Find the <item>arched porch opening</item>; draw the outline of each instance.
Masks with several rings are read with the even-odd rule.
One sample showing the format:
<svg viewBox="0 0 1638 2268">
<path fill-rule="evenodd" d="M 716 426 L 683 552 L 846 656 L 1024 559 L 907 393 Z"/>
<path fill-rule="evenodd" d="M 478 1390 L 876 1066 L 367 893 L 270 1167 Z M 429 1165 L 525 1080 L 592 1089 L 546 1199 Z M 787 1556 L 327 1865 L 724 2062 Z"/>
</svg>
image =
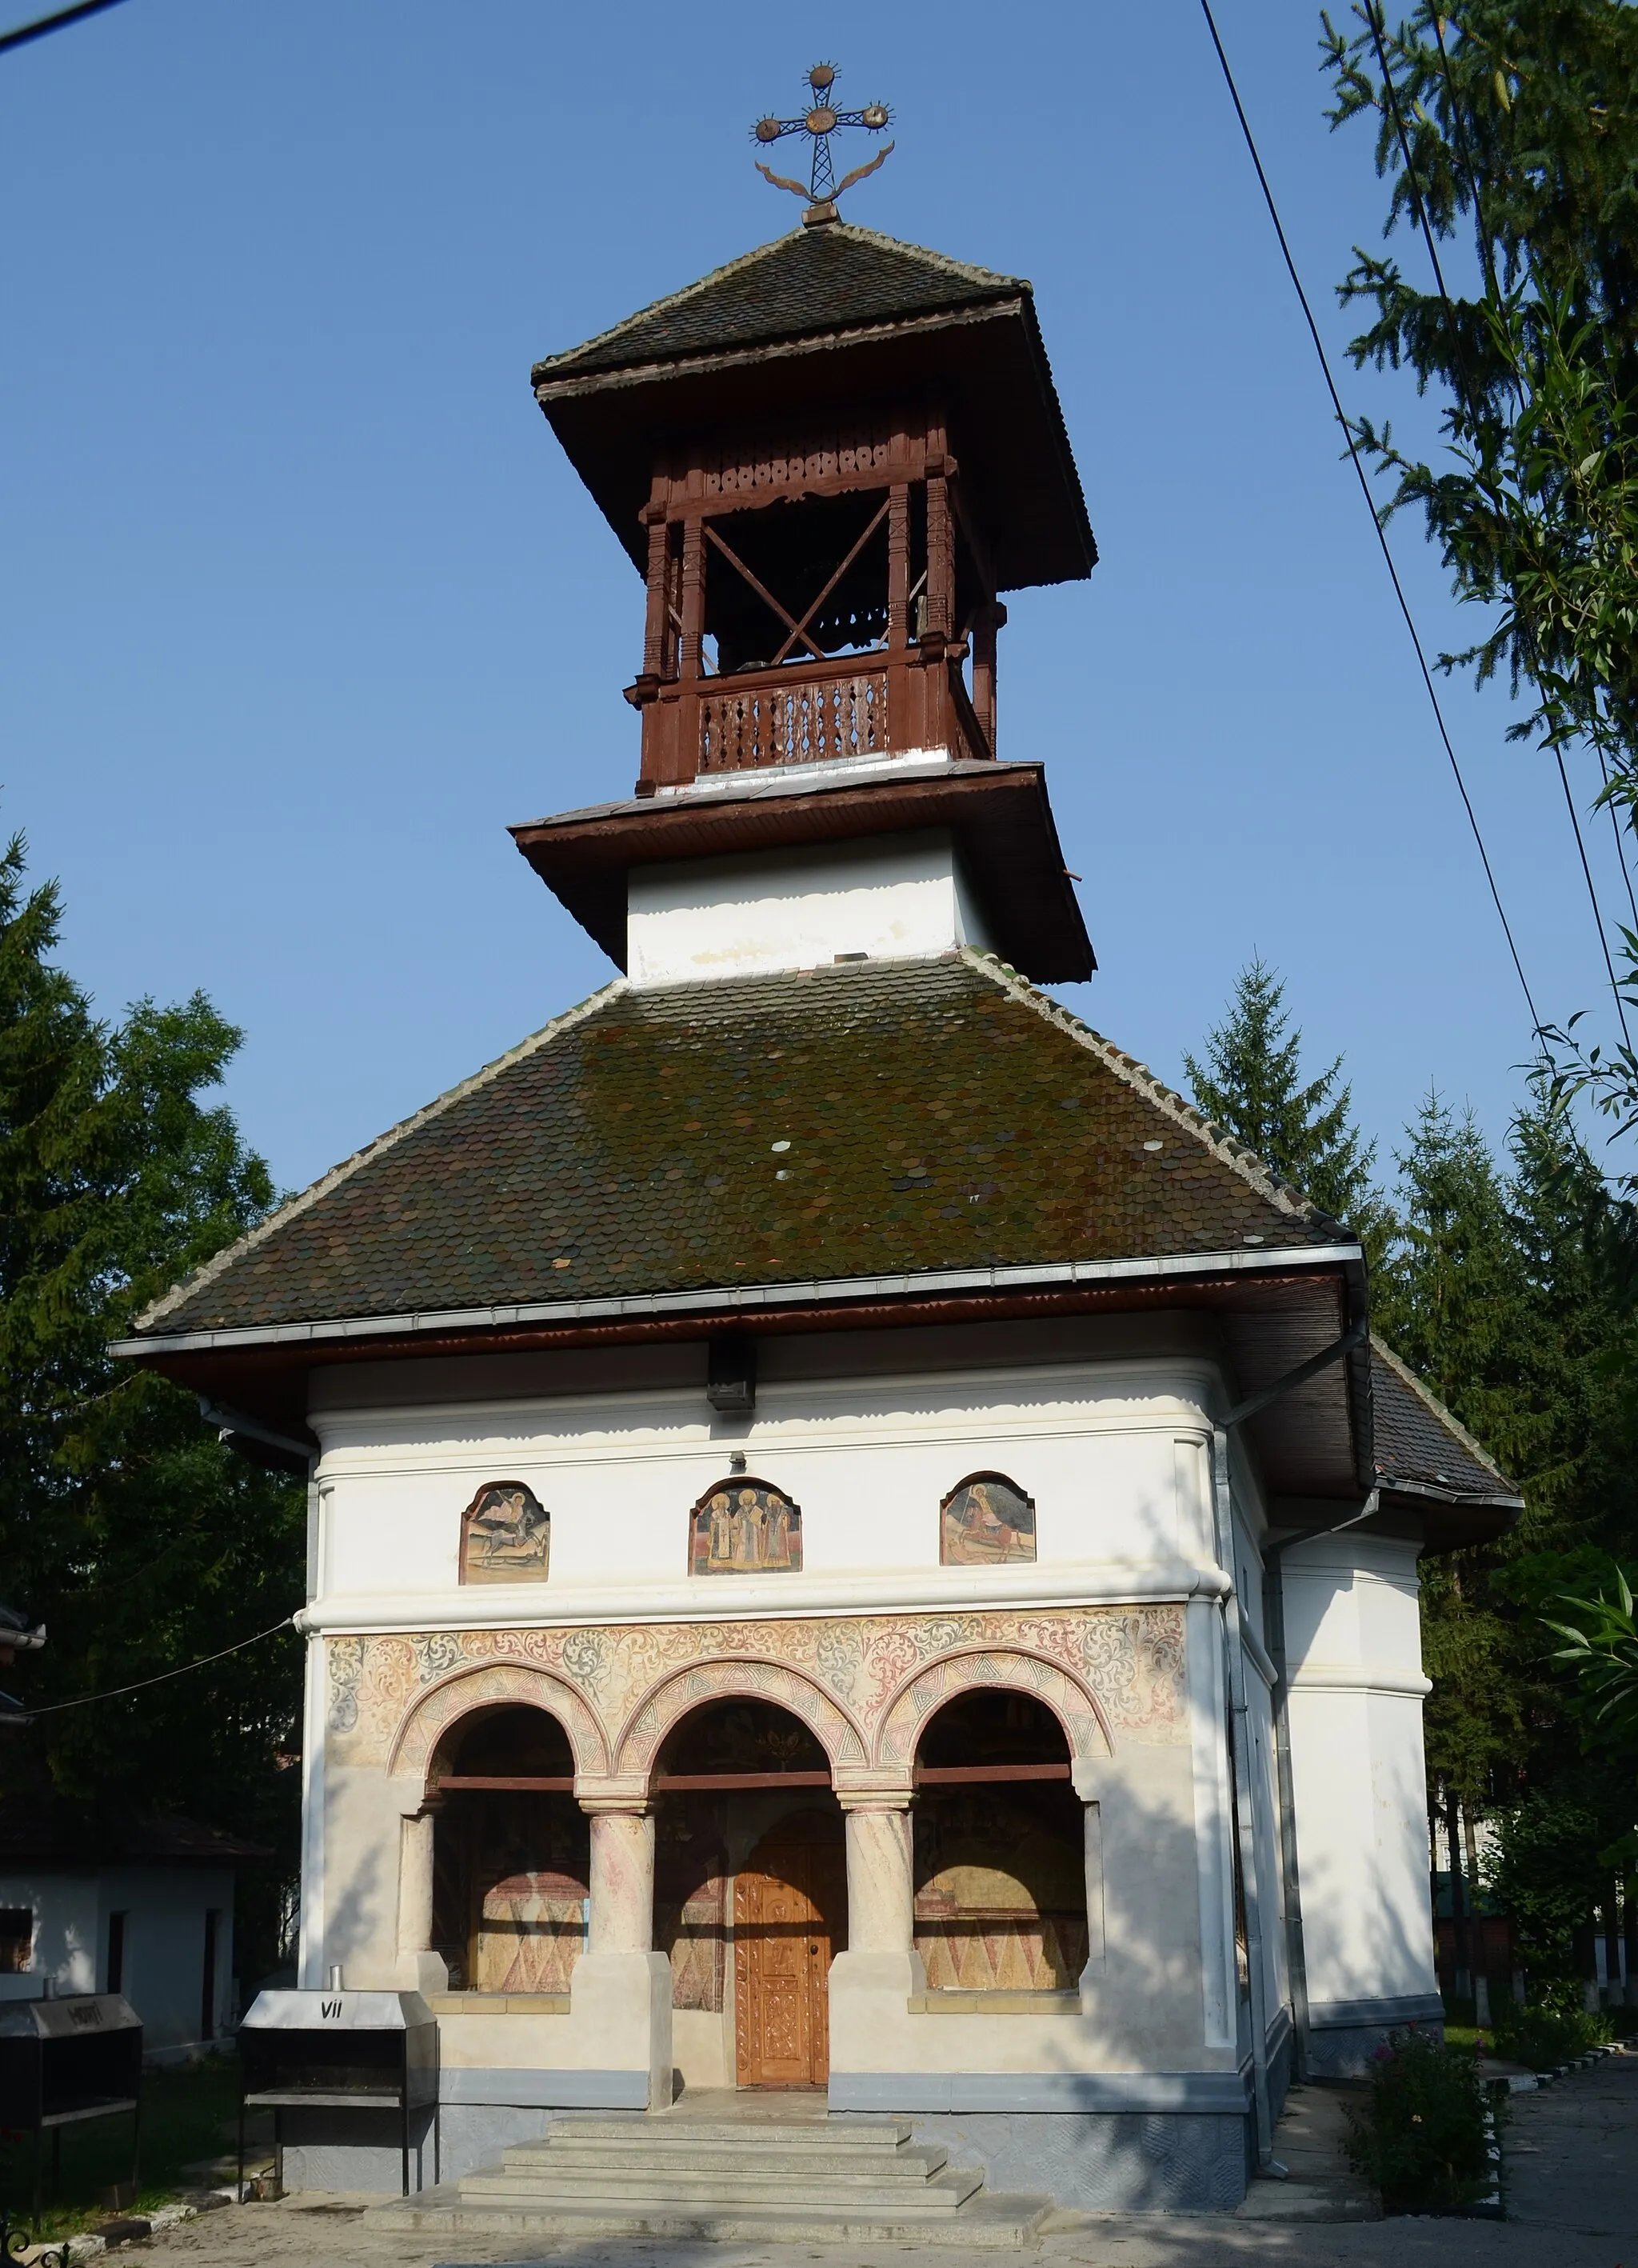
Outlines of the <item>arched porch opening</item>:
<svg viewBox="0 0 1638 2268">
<path fill-rule="evenodd" d="M 557 1718 L 533 1705 L 500 1703 L 465 1714 L 443 1734 L 430 1763 L 428 1806 L 433 1815 L 433 1946 L 449 1969 L 451 1990 L 491 1994 L 565 1994 L 574 1965 L 584 1949 L 589 1920 L 590 1822 L 573 1797 L 574 1759 L 568 1734 Z"/>
<path fill-rule="evenodd" d="M 758 1698 L 728 1696 L 702 1703 L 673 1726 L 660 1751 L 650 1785 L 656 1822 L 655 1945 L 672 1963 L 674 2051 L 687 2086 L 787 2088 L 824 2085 L 828 2073 L 827 1977 L 832 1957 L 845 1948 L 847 1906 L 844 1825 L 825 1749 L 811 1727 L 790 1711 Z"/>
<path fill-rule="evenodd" d="M 916 1748 L 914 1819 L 914 1944 L 926 1969 L 929 1991 L 1074 1991 L 1088 1957 L 1084 1809 L 1071 1784 L 1069 1740 L 1056 1714 L 1034 1695 L 993 1686 L 962 1692 L 941 1706 L 924 1726 Z"/>
</svg>

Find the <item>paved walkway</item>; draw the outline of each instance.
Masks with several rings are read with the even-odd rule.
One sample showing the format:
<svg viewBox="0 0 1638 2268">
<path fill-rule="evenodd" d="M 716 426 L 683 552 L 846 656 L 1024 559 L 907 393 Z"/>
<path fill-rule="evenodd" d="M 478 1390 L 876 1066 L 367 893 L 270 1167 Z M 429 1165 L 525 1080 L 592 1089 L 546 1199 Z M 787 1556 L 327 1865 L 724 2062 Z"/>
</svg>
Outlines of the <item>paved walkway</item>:
<svg viewBox="0 0 1638 2268">
<path fill-rule="evenodd" d="M 1085 2216 L 1044 2235 L 1038 2252 L 1016 2257 L 1047 2268 L 1232 2268 L 1254 2262 L 1289 2268 L 1638 2268 L 1638 2055 L 1606 2058 L 1546 2091 L 1514 2097 L 1506 2147 L 1509 2219 L 1503 2223 L 1400 2218 L 1370 2223 L 1285 2225 L 1211 2218 Z M 274 2268 L 279 2264 L 368 2268 L 378 2263 L 426 2268 L 450 2263 L 449 2241 L 363 2228 L 363 2201 L 291 2198 L 280 2205 L 230 2207 L 165 2232 L 142 2249 L 151 2259 L 187 2268 Z M 930 2254 L 888 2246 L 839 2247 L 586 2242 L 526 2250 L 511 2242 L 463 2240 L 461 2264 L 549 2261 L 555 2268 L 926 2268 Z M 942 2268 L 995 2268 L 1009 2256 L 971 2253 L 953 2245 L 937 2254 Z"/>
</svg>

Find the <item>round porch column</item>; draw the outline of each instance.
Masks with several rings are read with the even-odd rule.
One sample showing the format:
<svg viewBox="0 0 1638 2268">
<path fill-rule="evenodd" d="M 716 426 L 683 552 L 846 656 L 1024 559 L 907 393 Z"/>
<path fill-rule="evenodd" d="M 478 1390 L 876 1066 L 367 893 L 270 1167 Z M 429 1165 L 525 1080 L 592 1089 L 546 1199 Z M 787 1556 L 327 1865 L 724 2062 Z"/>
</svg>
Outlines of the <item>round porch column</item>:
<svg viewBox="0 0 1638 2268">
<path fill-rule="evenodd" d="M 872 1953 L 910 1954 L 914 1944 L 913 1843 L 908 1797 L 892 1800 L 874 1800 L 867 1806 L 845 1809 L 848 1894 L 848 1944 L 849 1954 Z"/>
<path fill-rule="evenodd" d="M 652 1951 L 655 1857 L 655 1821 L 651 1813 L 630 1810 L 591 1810 L 590 1927 L 587 1951 L 591 1954 L 648 1954 Z"/>
</svg>

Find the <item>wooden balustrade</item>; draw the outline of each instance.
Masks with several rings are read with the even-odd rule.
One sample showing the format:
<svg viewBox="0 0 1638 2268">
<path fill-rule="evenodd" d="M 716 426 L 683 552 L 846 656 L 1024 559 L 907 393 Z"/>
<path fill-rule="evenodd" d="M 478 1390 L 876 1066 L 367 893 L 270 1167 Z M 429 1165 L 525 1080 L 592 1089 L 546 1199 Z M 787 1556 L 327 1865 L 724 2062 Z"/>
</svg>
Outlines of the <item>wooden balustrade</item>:
<svg viewBox="0 0 1638 2268">
<path fill-rule="evenodd" d="M 993 752 L 961 675 L 966 646 L 935 636 L 900 649 L 842 655 L 723 677 L 685 674 L 669 681 L 647 674 L 627 691 L 643 715 L 642 780 L 645 790 L 743 770 L 831 762 L 937 748 L 962 759 L 988 758 Z"/>
</svg>

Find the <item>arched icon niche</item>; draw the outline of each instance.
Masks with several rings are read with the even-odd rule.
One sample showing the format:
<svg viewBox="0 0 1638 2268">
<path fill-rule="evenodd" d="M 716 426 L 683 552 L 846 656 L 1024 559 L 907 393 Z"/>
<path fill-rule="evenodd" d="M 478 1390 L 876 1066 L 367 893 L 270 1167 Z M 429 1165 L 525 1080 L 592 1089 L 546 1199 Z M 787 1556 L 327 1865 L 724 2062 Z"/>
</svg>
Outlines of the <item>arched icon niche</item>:
<svg viewBox="0 0 1638 2268">
<path fill-rule="evenodd" d="M 943 1565 L 966 1565 L 1035 1562 L 1036 1555 L 1035 1506 L 1032 1499 L 1007 1475 L 985 1470 L 966 1476 L 944 1499 L 940 1513 L 940 1558 Z"/>
<path fill-rule="evenodd" d="M 751 1476 L 735 1475 L 717 1484 L 696 1502 L 691 1515 L 689 1571 L 696 1576 L 739 1575 L 800 1572 L 802 1565 L 802 1519 L 800 1507 L 771 1484 Z"/>
<path fill-rule="evenodd" d="M 549 1569 L 550 1515 L 526 1484 L 513 1480 L 488 1483 L 477 1492 L 461 1517 L 459 1582 L 470 1584 L 546 1580 Z"/>
</svg>

